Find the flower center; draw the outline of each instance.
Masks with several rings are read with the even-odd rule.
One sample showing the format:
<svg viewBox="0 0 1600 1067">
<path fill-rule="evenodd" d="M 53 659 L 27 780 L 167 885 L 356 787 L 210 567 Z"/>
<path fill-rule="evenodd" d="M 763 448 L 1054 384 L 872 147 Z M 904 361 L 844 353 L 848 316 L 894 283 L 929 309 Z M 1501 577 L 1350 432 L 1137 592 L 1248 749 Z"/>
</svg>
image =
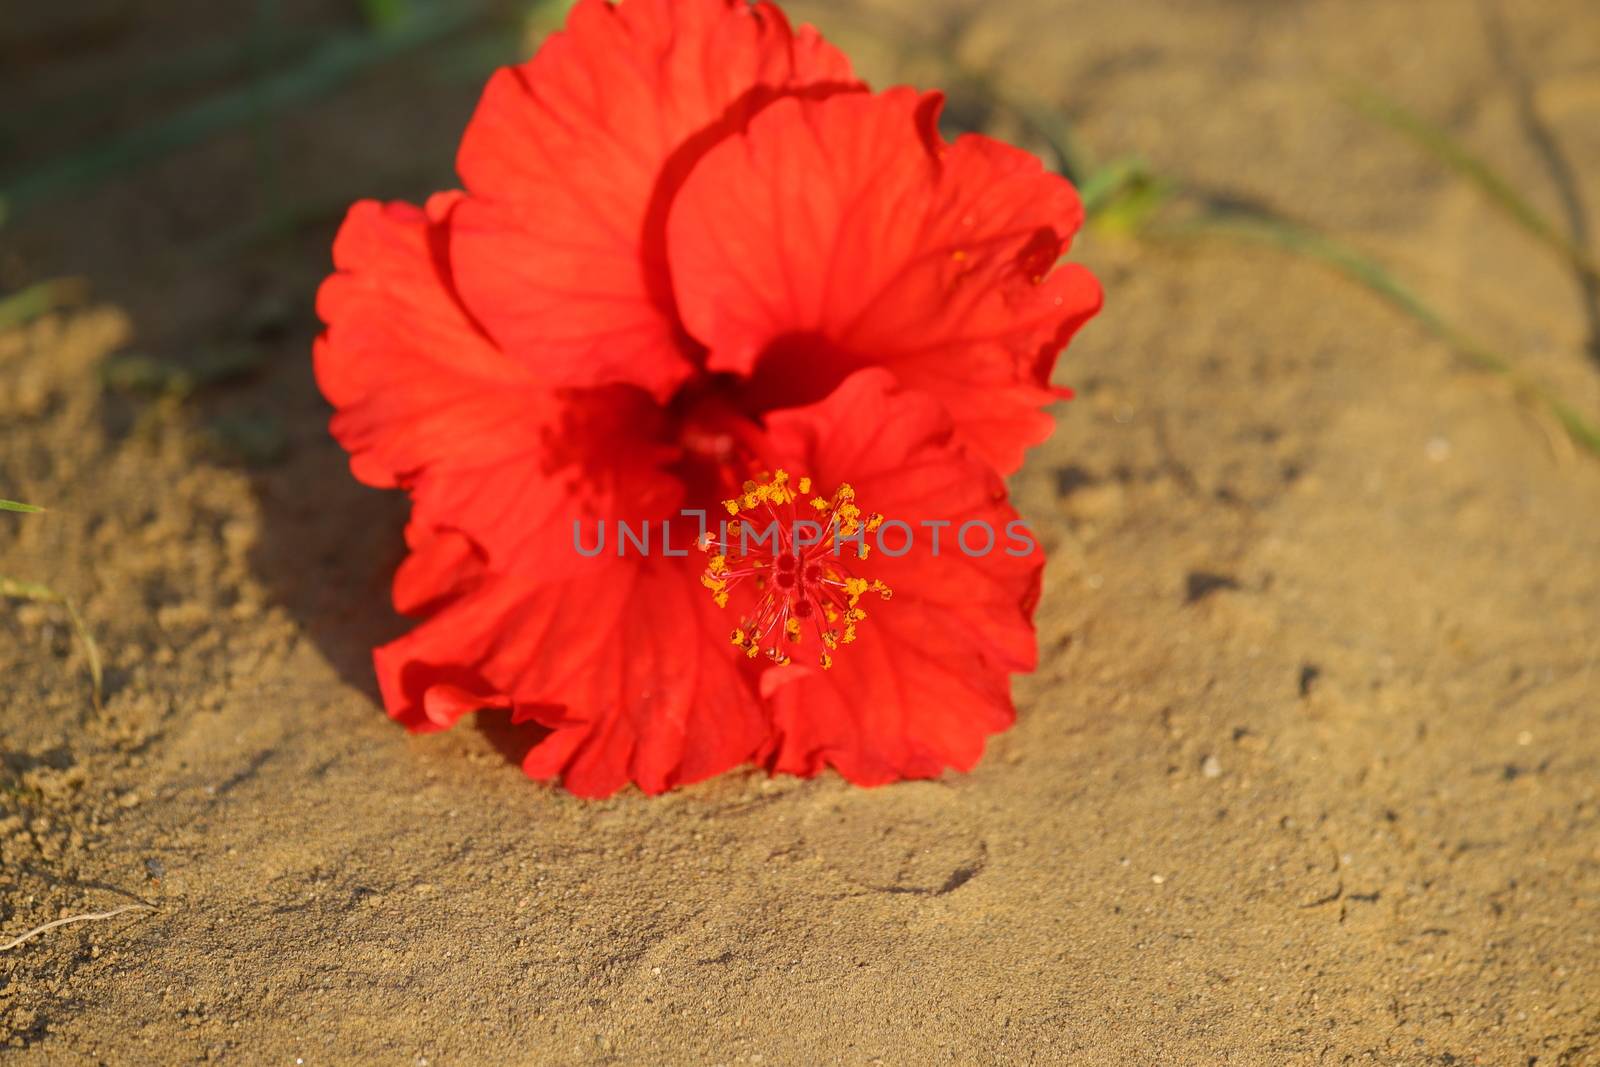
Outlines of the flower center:
<svg viewBox="0 0 1600 1067">
<path fill-rule="evenodd" d="M 850 563 L 867 559 L 866 535 L 882 525 L 883 515 L 863 516 L 850 485 L 843 483 L 831 497 L 812 496 L 811 478 L 803 477 L 794 482 L 783 470 L 744 484 L 741 496 L 723 501 L 730 518 L 722 523 L 718 534 L 706 531 L 699 546 L 711 556 L 702 580 L 719 606 L 727 607 L 731 591 L 746 583 L 753 585 L 758 602 L 733 631 L 730 640 L 750 658 L 763 656 L 780 665 L 792 662 L 790 653 L 814 641 L 822 669 L 832 667 L 832 651 L 855 640 L 857 625 L 868 617 L 859 600 L 870 591 L 886 601 L 893 594 L 885 583 L 856 576 Z"/>
</svg>

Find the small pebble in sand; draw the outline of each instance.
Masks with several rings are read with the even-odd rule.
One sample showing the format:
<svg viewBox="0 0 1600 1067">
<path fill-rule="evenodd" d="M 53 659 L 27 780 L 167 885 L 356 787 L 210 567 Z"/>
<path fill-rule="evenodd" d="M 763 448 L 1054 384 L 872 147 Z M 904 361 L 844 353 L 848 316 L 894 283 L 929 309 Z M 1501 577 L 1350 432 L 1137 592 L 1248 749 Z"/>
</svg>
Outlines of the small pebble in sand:
<svg viewBox="0 0 1600 1067">
<path fill-rule="evenodd" d="M 1207 755 L 1201 763 L 1201 772 L 1203 776 L 1209 779 L 1219 778 L 1223 773 L 1223 768 L 1219 759 L 1214 755 Z"/>
<path fill-rule="evenodd" d="M 1516 742 L 1519 746 L 1526 747 L 1532 744 L 1533 736 L 1530 731 L 1520 731 L 1516 738 Z"/>
<path fill-rule="evenodd" d="M 1160 874 L 1153 874 L 1150 879 L 1154 884 L 1159 885 L 1164 884 L 1165 880 L 1164 876 Z"/>
</svg>

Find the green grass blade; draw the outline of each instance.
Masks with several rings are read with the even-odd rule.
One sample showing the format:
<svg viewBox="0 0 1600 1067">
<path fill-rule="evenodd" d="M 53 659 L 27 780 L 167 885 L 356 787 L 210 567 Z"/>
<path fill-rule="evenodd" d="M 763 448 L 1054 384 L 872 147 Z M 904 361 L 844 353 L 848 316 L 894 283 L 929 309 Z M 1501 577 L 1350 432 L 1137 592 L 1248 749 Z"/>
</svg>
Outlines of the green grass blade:
<svg viewBox="0 0 1600 1067">
<path fill-rule="evenodd" d="M 91 696 L 93 706 L 97 712 L 103 710 L 103 666 L 99 648 L 85 622 L 70 599 L 62 598 L 61 602 L 68 614 L 76 636 L 84 652 L 91 683 Z"/>
<path fill-rule="evenodd" d="M 1224 238 L 1268 245 L 1322 263 L 1375 294 L 1412 319 L 1475 367 L 1505 377 L 1523 400 L 1549 410 L 1576 444 L 1600 457 L 1600 429 L 1544 385 L 1524 376 L 1506 356 L 1467 336 L 1383 266 L 1357 250 L 1302 225 L 1266 213 L 1216 210 L 1186 222 L 1147 227 L 1142 233 L 1156 238 Z"/>
<path fill-rule="evenodd" d="M 1534 395 L 1545 402 L 1554 416 L 1575 442 L 1595 455 L 1600 455 L 1600 430 L 1580 413 L 1544 387 L 1535 387 L 1536 391 Z"/>
<path fill-rule="evenodd" d="M 1347 85 L 1343 94 L 1348 103 L 1359 111 L 1410 140 L 1449 169 L 1470 183 L 1525 231 L 1553 249 L 1575 269 L 1593 279 L 1600 279 L 1600 268 L 1593 256 L 1577 245 L 1551 220 L 1530 203 L 1510 182 L 1448 132 L 1407 109 L 1396 101 L 1368 87 Z"/>
<path fill-rule="evenodd" d="M 438 40 L 468 25 L 480 12 L 475 3 L 433 8 L 381 34 L 350 34 L 330 40 L 295 67 L 197 104 L 167 119 L 108 139 L 91 149 L 68 156 L 10 181 L 0 194 L 16 212 L 45 198 L 94 184 L 144 162 L 323 96 L 362 72 Z"/>
<path fill-rule="evenodd" d="M 1079 188 L 1086 218 L 1098 226 L 1126 233 L 1138 233 L 1160 207 L 1178 190 L 1175 183 L 1155 175 L 1142 160 L 1131 158 L 1113 161 L 1089 175 Z"/>
<path fill-rule="evenodd" d="M 0 511 L 5 511 L 27 513 L 42 513 L 46 510 L 42 507 L 10 500 L 0 499 Z"/>
<path fill-rule="evenodd" d="M 37 283 L 0 299 L 0 331 L 22 326 L 52 311 L 78 303 L 87 298 L 88 286 L 86 280 L 81 278 L 60 278 Z"/>
<path fill-rule="evenodd" d="M 60 604 L 66 610 L 76 638 L 84 653 L 91 684 L 91 695 L 94 708 L 99 712 L 103 707 L 103 664 L 99 648 L 87 626 L 72 601 L 46 586 L 0 576 L 0 597 L 19 599 L 42 603 Z"/>
<path fill-rule="evenodd" d="M 1349 246 L 1305 226 L 1265 213 L 1215 209 L 1191 221 L 1148 229 L 1144 232 L 1158 236 L 1223 237 L 1275 246 L 1283 250 L 1317 260 L 1367 288 L 1415 320 L 1435 336 L 1459 351 L 1473 364 L 1494 371 L 1510 370 L 1505 359 L 1471 341 L 1380 264 Z"/>
<path fill-rule="evenodd" d="M 42 584 L 32 583 L 0 576 L 0 597 L 4 597 L 46 603 L 59 603 L 62 598 L 52 590 Z"/>
<path fill-rule="evenodd" d="M 259 50 L 259 43 L 247 38 L 209 41 L 187 48 L 176 48 L 133 72 L 96 80 L 60 96 L 0 115 L 0 148 L 14 149 L 45 128 L 82 125 L 84 118 L 103 114 L 106 100 L 117 100 L 120 106 L 168 92 L 183 91 L 212 82 L 234 78 L 246 72 L 253 54 Z M 272 58 L 274 62 L 310 52 L 327 33 L 323 31 L 288 30 L 273 45 Z"/>
<path fill-rule="evenodd" d="M 415 16 L 413 0 L 360 0 L 359 6 L 364 20 L 372 28 L 381 32 L 390 32 L 399 27 Z"/>
</svg>

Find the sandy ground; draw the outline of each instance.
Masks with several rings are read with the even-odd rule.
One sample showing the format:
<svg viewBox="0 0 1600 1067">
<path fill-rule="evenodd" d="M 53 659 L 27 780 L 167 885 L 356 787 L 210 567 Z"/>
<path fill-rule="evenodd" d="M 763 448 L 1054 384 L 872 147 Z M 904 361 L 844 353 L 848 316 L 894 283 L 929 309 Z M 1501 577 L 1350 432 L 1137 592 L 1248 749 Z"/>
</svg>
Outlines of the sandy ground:
<svg viewBox="0 0 1600 1067">
<path fill-rule="evenodd" d="M 1108 288 L 1109 307 L 1062 363 L 1081 395 L 1014 485 L 1052 555 L 1039 620 L 1043 667 L 1016 685 L 1022 717 L 971 776 L 875 790 L 738 773 L 670 796 L 589 803 L 528 782 L 503 758 L 504 724 L 414 740 L 383 718 L 365 662 L 370 645 L 401 630 L 383 595 L 400 550 L 398 502 L 356 487 L 327 436 L 307 354 L 332 217 L 252 242 L 246 228 L 274 194 L 327 205 L 365 194 L 415 196 L 443 177 L 477 86 L 432 59 L 372 76 L 265 129 L 231 135 L 26 212 L 0 231 L 0 288 L 67 274 L 89 278 L 91 301 L 0 336 L 0 494 L 50 504 L 48 516 L 0 516 L 0 574 L 51 584 L 78 601 L 106 656 L 106 707 L 96 714 L 64 610 L 11 600 L 0 612 L 0 939 L 59 916 L 144 901 L 156 909 L 57 930 L 0 956 L 0 1061 L 24 1063 L 569 1063 L 1598 1064 L 1600 1045 L 1600 462 L 1572 452 L 1554 426 L 1360 290 L 1270 250 L 1155 245 L 1094 233 L 1080 247 Z M 1580 199 L 1600 211 L 1600 9 L 1576 0 L 1488 8 L 1472 3 L 1023 2 L 994 4 L 954 35 L 958 55 L 1069 114 L 1100 154 L 1136 153 L 1191 183 L 1307 218 L 1388 258 L 1461 321 L 1600 417 L 1600 386 L 1579 289 L 1549 256 L 1411 147 L 1333 102 L 1329 78 L 1360 77 L 1449 123 L 1559 217 L 1565 208 L 1542 137 L 1567 159 Z M 149 64 L 166 42 L 238 31 L 225 6 L 104 2 L 43 8 L 0 33 L 9 115 Z M 200 368 L 242 351 L 257 369 L 183 401 L 139 398 L 100 384 L 130 352 Z M 879 80 L 929 74 L 817 8 Z M 17 168 L 50 159 L 73 133 L 38 126 L 4 146 Z M 182 102 L 166 91 L 107 102 L 103 132 Z M 285 3 L 291 25 L 350 22 L 339 4 Z"/>
</svg>

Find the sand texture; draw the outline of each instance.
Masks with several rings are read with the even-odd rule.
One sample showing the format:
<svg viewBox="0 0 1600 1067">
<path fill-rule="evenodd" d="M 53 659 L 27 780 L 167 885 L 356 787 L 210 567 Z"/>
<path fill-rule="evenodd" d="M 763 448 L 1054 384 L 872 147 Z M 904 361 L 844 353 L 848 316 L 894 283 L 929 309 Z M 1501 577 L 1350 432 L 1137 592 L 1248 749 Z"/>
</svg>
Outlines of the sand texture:
<svg viewBox="0 0 1600 1067">
<path fill-rule="evenodd" d="M 1087 234 L 1078 252 L 1104 279 L 1108 306 L 1065 357 L 1057 379 L 1080 392 L 1012 487 L 1050 554 L 1038 622 L 1042 667 L 1016 684 L 1021 719 L 971 775 L 873 790 L 741 772 L 666 796 L 587 802 L 525 780 L 503 753 L 517 741 L 502 720 L 414 739 L 383 717 L 367 663 L 371 646 L 402 631 L 385 594 L 401 549 L 402 503 L 351 480 L 311 378 L 312 301 L 341 204 L 362 195 L 415 198 L 442 183 L 482 77 L 442 50 L 398 61 L 305 105 L 22 210 L 0 230 L 0 291 L 60 275 L 87 278 L 89 298 L 0 335 L 0 494 L 50 505 L 47 516 L 0 515 L 0 575 L 50 585 L 79 605 L 105 656 L 105 709 L 92 709 L 85 660 L 60 605 L 0 600 L 0 941 L 55 918 L 143 901 L 155 909 L 55 929 L 0 956 L 0 1060 L 7 1064 L 933 1063 L 1563 1065 L 1600 1064 L 1600 461 L 1573 449 L 1556 424 L 1358 286 L 1272 248 Z M 1582 2 L 1013 2 L 931 5 L 884 2 L 1039 104 L 1061 109 L 1100 157 L 1135 154 L 1195 187 L 1302 218 L 1385 259 L 1458 322 L 1600 418 L 1600 375 L 1585 298 L 1571 271 L 1417 148 L 1338 103 L 1338 78 L 1376 84 L 1473 144 L 1564 226 L 1574 205 L 1600 227 L 1600 6 Z M 99 120 L 43 110 L 152 63 L 172 41 L 231 40 L 252 5 L 94 3 L 37 9 L 0 32 L 5 106 L 34 124 L 0 145 L 9 173 L 193 102 L 170 86 L 98 102 Z M 877 81 L 934 78 L 933 60 L 867 34 L 838 7 L 796 8 L 842 40 Z M 212 370 L 241 352 L 246 370 L 180 396 L 126 389 L 130 355 Z M 287 25 L 332 31 L 354 26 L 354 4 L 285 0 Z M 1018 136 L 1015 120 L 958 95 L 960 114 Z M 290 226 L 252 228 L 276 199 L 307 212 Z"/>
</svg>

